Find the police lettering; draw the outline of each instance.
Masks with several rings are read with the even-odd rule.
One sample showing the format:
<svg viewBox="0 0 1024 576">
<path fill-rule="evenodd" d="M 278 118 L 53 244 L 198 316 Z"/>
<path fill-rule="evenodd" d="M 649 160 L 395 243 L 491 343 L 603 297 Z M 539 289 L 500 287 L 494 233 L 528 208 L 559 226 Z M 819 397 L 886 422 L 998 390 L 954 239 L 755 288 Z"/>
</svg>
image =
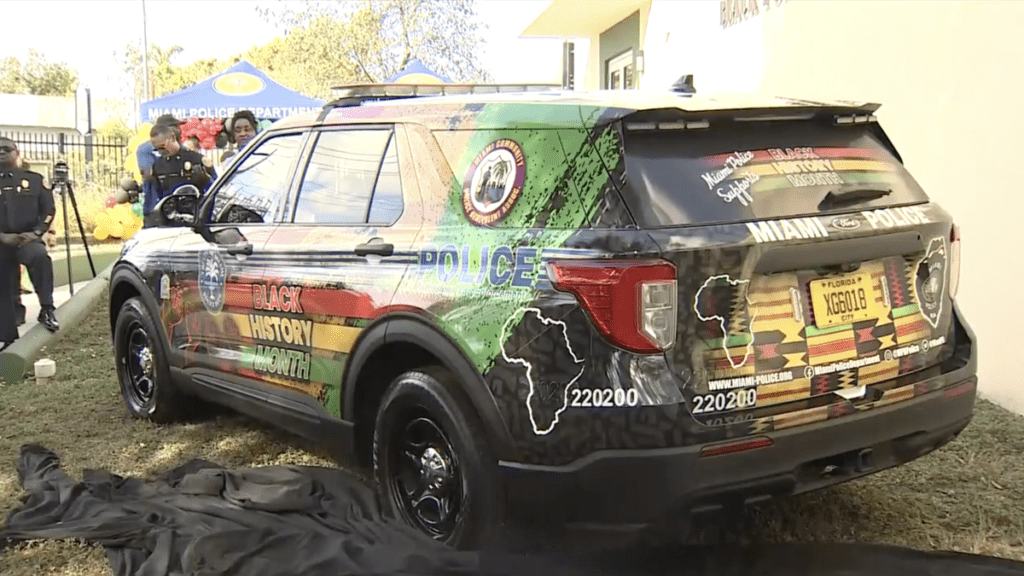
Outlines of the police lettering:
<svg viewBox="0 0 1024 576">
<path fill-rule="evenodd" d="M 514 251 L 508 246 L 500 246 L 493 249 L 489 246 L 473 247 L 448 245 L 439 250 L 432 246 L 427 246 L 420 251 L 417 272 L 418 277 L 435 275 L 438 282 L 446 283 L 453 282 L 464 284 L 482 284 L 486 282 L 493 286 L 501 286 L 508 283 L 516 287 L 532 287 L 536 277 L 536 269 L 539 261 L 537 248 L 521 247 Z"/>
<path fill-rule="evenodd" d="M 862 212 L 867 222 L 871 225 L 873 229 L 885 228 L 889 228 L 927 223 L 932 222 L 919 206 L 909 207 L 889 208 Z"/>
<path fill-rule="evenodd" d="M 257 371 L 306 381 L 309 377 L 311 358 L 309 353 L 268 346 L 258 345 L 255 354 L 253 362 L 253 369 Z"/>
<path fill-rule="evenodd" d="M 745 223 L 757 243 L 772 242 L 794 239 L 824 238 L 829 235 L 827 230 L 817 217 L 782 220 L 770 220 L 751 223 Z"/>
<path fill-rule="evenodd" d="M 257 310 L 277 311 L 281 312 L 303 314 L 301 303 L 302 286 L 284 286 L 252 284 L 253 308 Z"/>
</svg>

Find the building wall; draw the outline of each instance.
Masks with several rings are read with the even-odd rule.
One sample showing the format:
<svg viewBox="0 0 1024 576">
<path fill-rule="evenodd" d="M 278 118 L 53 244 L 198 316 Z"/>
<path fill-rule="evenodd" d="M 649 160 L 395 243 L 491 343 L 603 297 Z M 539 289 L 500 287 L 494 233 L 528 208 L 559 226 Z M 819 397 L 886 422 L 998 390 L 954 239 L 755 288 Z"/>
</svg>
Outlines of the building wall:
<svg viewBox="0 0 1024 576">
<path fill-rule="evenodd" d="M 1021 112 L 1024 52 L 1019 30 L 1024 22 L 1024 3 L 995 1 L 923 2 L 888 0 L 884 2 L 790 2 L 771 20 L 762 21 L 763 90 L 773 93 L 792 93 L 809 97 L 826 96 L 882 102 L 878 118 L 901 153 L 908 168 L 934 199 L 947 208 L 962 227 L 963 253 L 959 303 L 980 340 L 980 386 L 983 393 L 1009 407 L 1024 413 L 1019 343 L 1024 325 L 1024 312 L 1018 304 L 1024 279 L 1024 257 L 1018 249 L 1024 190 L 1011 171 L 1020 157 L 1020 134 L 1024 133 L 1024 116 Z"/>
</svg>

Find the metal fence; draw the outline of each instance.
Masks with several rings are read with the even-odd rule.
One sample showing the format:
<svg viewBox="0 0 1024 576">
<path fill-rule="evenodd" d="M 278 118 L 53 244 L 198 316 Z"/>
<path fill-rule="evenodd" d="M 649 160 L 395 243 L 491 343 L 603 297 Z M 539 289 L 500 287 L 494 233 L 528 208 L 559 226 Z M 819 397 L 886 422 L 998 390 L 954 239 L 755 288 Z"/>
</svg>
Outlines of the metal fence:
<svg viewBox="0 0 1024 576">
<path fill-rule="evenodd" d="M 118 137 L 81 135 L 76 133 L 55 133 L 57 134 L 0 131 L 0 135 L 9 138 L 17 143 L 22 159 L 30 165 L 29 169 L 49 177 L 52 175 L 52 166 L 55 161 L 62 158 L 68 163 L 71 177 L 75 183 L 94 183 L 103 187 L 116 188 L 122 177 L 129 174 L 124 165 L 128 153 L 127 140 Z"/>
</svg>

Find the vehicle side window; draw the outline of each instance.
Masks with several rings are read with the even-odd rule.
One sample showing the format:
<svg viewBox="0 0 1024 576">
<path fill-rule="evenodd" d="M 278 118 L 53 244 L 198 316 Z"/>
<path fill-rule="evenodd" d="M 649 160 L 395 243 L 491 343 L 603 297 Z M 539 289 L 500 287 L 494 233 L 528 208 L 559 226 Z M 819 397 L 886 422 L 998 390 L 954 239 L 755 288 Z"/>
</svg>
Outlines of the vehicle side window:
<svg viewBox="0 0 1024 576">
<path fill-rule="evenodd" d="M 397 150 L 397 137 L 392 136 L 382 163 L 376 186 L 373 193 L 368 222 L 372 224 L 391 225 L 401 216 L 404 208 Z"/>
<path fill-rule="evenodd" d="M 371 198 L 377 180 L 382 158 L 391 135 L 391 130 L 374 129 L 370 130 L 343 130 L 322 132 L 317 139 L 300 187 L 294 218 L 294 223 L 343 224 L 361 224 L 366 222 Z"/>
<path fill-rule="evenodd" d="M 217 191 L 212 217 L 215 222 L 252 223 L 272 223 L 282 212 L 287 200 L 293 162 L 301 147 L 303 134 L 289 134 L 271 138 L 263 142 L 248 155 Z"/>
</svg>

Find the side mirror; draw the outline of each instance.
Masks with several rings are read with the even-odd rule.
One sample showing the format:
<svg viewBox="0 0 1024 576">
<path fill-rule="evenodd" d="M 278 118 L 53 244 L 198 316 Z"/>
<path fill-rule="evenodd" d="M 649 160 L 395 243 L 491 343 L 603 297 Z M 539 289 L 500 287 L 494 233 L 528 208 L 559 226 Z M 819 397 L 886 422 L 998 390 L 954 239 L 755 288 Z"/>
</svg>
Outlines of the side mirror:
<svg viewBox="0 0 1024 576">
<path fill-rule="evenodd" d="M 155 208 L 154 212 L 159 215 L 157 226 L 190 226 L 194 224 L 199 203 L 200 195 L 199 189 L 192 185 L 184 185 L 175 190 L 171 195 L 162 199 Z"/>
</svg>

